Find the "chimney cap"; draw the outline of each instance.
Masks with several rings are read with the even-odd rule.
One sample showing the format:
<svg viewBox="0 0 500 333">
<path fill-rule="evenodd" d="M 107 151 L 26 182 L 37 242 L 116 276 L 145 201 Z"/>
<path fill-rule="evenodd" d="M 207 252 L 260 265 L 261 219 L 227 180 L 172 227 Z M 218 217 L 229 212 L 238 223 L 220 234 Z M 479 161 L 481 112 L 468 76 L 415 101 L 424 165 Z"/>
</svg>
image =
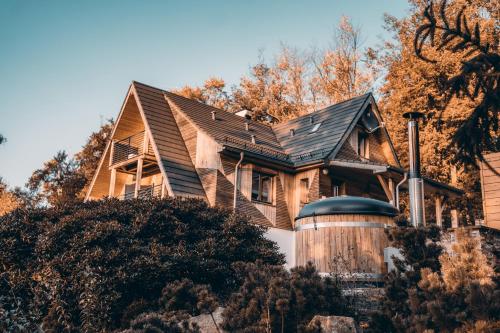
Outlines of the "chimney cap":
<svg viewBox="0 0 500 333">
<path fill-rule="evenodd" d="M 412 112 L 407 112 L 403 114 L 403 117 L 410 120 L 418 120 L 419 118 L 423 118 L 425 117 L 423 113 L 422 112 L 414 111 Z"/>
</svg>

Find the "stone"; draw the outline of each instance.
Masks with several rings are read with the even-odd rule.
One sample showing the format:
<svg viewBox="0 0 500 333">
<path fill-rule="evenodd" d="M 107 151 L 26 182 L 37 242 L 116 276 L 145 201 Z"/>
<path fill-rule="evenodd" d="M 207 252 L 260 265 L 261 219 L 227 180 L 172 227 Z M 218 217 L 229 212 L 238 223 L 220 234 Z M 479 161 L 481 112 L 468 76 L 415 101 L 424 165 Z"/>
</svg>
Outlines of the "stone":
<svg viewBox="0 0 500 333">
<path fill-rule="evenodd" d="M 358 333 L 359 331 L 355 321 L 352 317 L 338 316 L 325 316 L 315 315 L 309 324 L 310 327 L 316 322 L 318 322 L 321 328 L 321 332 L 328 333 Z"/>
<path fill-rule="evenodd" d="M 223 307 L 218 307 L 213 314 L 214 319 L 217 324 L 219 331 L 218 331 L 210 314 L 203 314 L 189 318 L 189 323 L 195 323 L 199 328 L 201 333 L 222 333 L 226 332 L 221 328 L 223 320 L 222 313 L 224 309 Z"/>
</svg>

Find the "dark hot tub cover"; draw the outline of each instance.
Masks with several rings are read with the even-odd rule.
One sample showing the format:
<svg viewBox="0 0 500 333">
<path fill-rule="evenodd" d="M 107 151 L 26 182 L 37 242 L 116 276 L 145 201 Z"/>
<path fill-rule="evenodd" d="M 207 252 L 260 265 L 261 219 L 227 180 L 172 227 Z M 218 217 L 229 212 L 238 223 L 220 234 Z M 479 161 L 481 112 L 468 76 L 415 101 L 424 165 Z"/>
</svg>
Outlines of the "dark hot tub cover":
<svg viewBox="0 0 500 333">
<path fill-rule="evenodd" d="M 361 214 L 372 215 L 395 216 L 399 214 L 399 211 L 392 205 L 386 202 L 374 199 L 361 197 L 349 196 L 340 196 L 321 199 L 305 205 L 301 210 L 296 219 L 298 219 L 312 216 L 346 214 Z"/>
</svg>

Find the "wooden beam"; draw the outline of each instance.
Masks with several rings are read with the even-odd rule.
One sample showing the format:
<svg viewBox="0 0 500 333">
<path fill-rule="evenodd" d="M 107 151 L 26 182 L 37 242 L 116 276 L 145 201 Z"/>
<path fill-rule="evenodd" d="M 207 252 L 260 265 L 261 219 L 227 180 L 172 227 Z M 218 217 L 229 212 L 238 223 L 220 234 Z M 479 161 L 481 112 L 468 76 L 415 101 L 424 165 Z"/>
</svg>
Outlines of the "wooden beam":
<svg viewBox="0 0 500 333">
<path fill-rule="evenodd" d="M 393 205 L 395 205 L 396 198 L 395 197 L 395 183 L 391 177 L 390 179 L 389 177 L 388 182 L 389 189 L 391 193 L 391 198 L 392 198 L 390 202 Z"/>
<path fill-rule="evenodd" d="M 444 208 L 442 196 L 438 195 L 436 195 L 435 198 L 435 208 L 436 220 L 436 224 L 440 227 L 442 227 L 442 216 L 443 208 Z"/>
<path fill-rule="evenodd" d="M 459 227 L 458 212 L 456 209 L 454 209 L 450 211 L 451 215 L 452 228 L 457 228 Z"/>
<path fill-rule="evenodd" d="M 165 183 L 164 183 L 162 178 L 161 193 L 161 198 L 165 198 L 167 191 Z"/>
<path fill-rule="evenodd" d="M 110 183 L 109 192 L 109 196 L 110 198 L 114 197 L 115 190 L 116 178 L 116 168 L 112 168 L 111 170 Z"/>
<path fill-rule="evenodd" d="M 389 186 L 385 180 L 381 175 L 378 174 L 376 175 L 388 199 L 391 204 L 394 202 L 393 195 L 389 187 Z"/>
<path fill-rule="evenodd" d="M 138 193 L 140 189 L 142 177 L 143 158 L 139 158 L 137 164 L 136 182 L 135 187 L 134 198 L 136 198 L 138 197 Z"/>
</svg>

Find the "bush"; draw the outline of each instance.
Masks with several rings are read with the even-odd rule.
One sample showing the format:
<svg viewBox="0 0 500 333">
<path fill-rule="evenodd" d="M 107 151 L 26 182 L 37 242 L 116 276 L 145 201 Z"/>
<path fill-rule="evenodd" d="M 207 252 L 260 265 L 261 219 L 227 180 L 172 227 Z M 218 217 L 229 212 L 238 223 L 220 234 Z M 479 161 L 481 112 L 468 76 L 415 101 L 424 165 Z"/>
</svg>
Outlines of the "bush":
<svg viewBox="0 0 500 333">
<path fill-rule="evenodd" d="M 128 327 L 131 316 L 158 309 L 162 289 L 169 283 L 187 278 L 195 285 L 207 285 L 217 297 L 224 299 L 239 287 L 240 281 L 234 263 L 261 260 L 266 264 L 280 265 L 284 263 L 283 255 L 279 254 L 277 245 L 263 237 L 264 228 L 252 224 L 245 218 L 223 209 L 209 207 L 201 200 L 164 199 L 160 200 L 134 200 L 128 201 L 108 200 L 78 204 L 64 208 L 20 209 L 0 218 L 0 264 L 1 270 L 0 299 L 14 295 L 19 301 L 16 310 L 25 314 L 22 318 L 31 318 L 31 324 L 42 325 L 45 330 L 88 331 L 106 331 Z"/>
<path fill-rule="evenodd" d="M 248 332 L 306 332 L 310 331 L 307 325 L 315 315 L 342 315 L 347 313 L 338 283 L 329 277 L 322 278 L 311 263 L 304 267 L 297 267 L 288 272 L 281 266 L 275 266 L 266 264 L 260 261 L 243 265 L 239 265 L 239 269 L 244 277 L 244 281 L 238 292 L 232 295 L 223 314 L 224 318 L 223 328 L 231 332 L 235 331 Z"/>
<path fill-rule="evenodd" d="M 440 228 L 432 226 L 416 228 L 404 226 L 392 229 L 389 236 L 395 247 L 400 248 L 404 259 L 395 259 L 396 270 L 388 274 L 385 282 L 385 295 L 382 302 L 381 310 L 373 314 L 368 332 L 494 332 L 500 328 L 499 314 L 500 310 L 500 292 L 493 278 L 493 270 L 479 249 L 477 241 L 458 232 L 458 243 L 454 244 L 452 254 L 444 253 L 439 243 L 441 236 Z"/>
</svg>

